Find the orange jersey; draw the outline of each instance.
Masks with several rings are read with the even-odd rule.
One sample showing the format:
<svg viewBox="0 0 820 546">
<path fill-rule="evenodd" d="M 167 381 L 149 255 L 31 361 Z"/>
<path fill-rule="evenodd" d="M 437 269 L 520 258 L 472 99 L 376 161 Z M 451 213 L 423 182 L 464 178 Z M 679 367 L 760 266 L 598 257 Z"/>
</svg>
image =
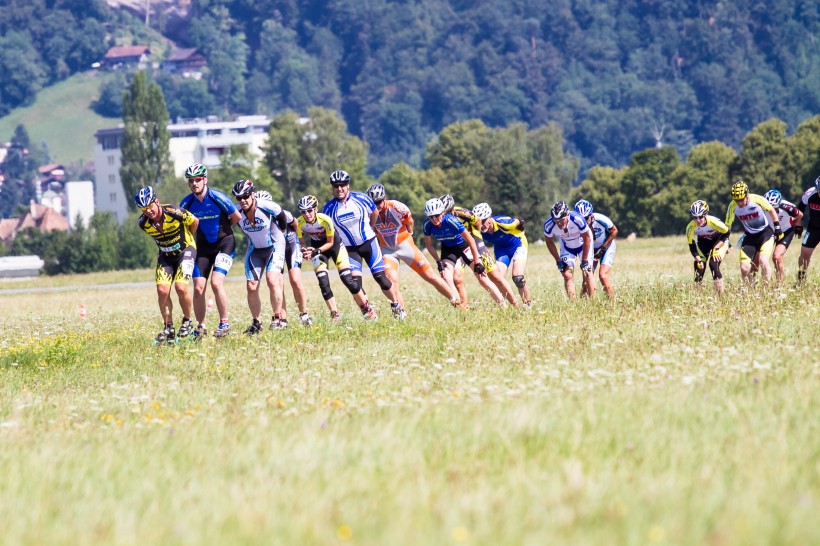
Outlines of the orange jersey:
<svg viewBox="0 0 820 546">
<path fill-rule="evenodd" d="M 379 211 L 377 219 L 374 227 L 382 247 L 392 248 L 397 246 L 404 241 L 412 237 L 406 226 L 412 221 L 412 216 L 408 207 L 399 201 L 391 200 L 386 200 L 384 211 Z"/>
</svg>

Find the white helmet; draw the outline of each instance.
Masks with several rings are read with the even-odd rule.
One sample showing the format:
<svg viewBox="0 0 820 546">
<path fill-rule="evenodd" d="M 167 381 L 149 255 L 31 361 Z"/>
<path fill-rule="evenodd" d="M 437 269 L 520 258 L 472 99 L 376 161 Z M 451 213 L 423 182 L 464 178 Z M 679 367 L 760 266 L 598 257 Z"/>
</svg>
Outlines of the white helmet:
<svg viewBox="0 0 820 546">
<path fill-rule="evenodd" d="M 256 199 L 261 199 L 266 200 L 273 201 L 272 195 L 266 190 L 260 190 L 255 192 L 255 195 Z"/>
<path fill-rule="evenodd" d="M 492 210 L 488 203 L 480 203 L 475 205 L 472 212 L 479 220 L 484 220 L 489 219 L 492 215 Z"/>
<path fill-rule="evenodd" d="M 431 198 L 425 203 L 424 210 L 425 216 L 435 216 L 443 213 L 445 209 L 444 204 L 439 198 Z"/>
<path fill-rule="evenodd" d="M 377 183 L 370 186 L 367 190 L 368 195 L 374 202 L 378 202 L 384 200 L 386 196 L 385 188 L 381 183 Z"/>
</svg>

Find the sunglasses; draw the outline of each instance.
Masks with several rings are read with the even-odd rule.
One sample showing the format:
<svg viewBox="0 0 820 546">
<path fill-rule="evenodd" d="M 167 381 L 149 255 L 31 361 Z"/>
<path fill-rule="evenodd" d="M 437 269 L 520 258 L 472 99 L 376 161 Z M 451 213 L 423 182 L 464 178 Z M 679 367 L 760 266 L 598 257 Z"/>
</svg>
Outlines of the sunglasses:
<svg viewBox="0 0 820 546">
<path fill-rule="evenodd" d="M 144 213 L 151 209 L 153 205 L 153 203 L 145 207 L 140 207 L 140 210 Z"/>
<path fill-rule="evenodd" d="M 238 196 L 237 195 L 237 200 L 246 200 L 250 198 L 253 194 L 253 192 L 251 192 L 246 194 Z"/>
<path fill-rule="evenodd" d="M 188 178 L 187 180 L 189 184 L 196 182 L 200 182 L 206 180 L 206 177 L 191 177 L 193 178 Z"/>
</svg>

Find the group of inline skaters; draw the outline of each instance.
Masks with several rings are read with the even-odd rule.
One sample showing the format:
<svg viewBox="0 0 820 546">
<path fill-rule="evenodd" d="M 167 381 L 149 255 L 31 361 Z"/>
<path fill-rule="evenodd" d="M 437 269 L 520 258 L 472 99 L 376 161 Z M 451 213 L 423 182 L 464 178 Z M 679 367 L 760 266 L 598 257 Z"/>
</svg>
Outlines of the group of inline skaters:
<svg viewBox="0 0 820 546">
<path fill-rule="evenodd" d="M 236 204 L 225 194 L 207 185 L 207 167 L 195 163 L 184 172 L 191 191 L 178 206 L 161 204 L 152 186 L 139 189 L 134 198 L 142 213 L 137 223 L 154 239 L 159 249 L 155 275 L 158 302 L 164 326 L 154 341 L 161 344 L 184 338 L 200 339 L 208 333 L 205 325 L 207 281 L 209 277 L 220 319 L 213 335 L 219 339 L 231 333 L 224 279 L 233 264 L 236 247 L 232 226 L 238 225 L 249 241 L 244 261 L 248 304 L 253 322 L 242 333 L 252 336 L 263 331 L 260 283 L 267 284 L 273 314 L 269 329 L 287 329 L 288 314 L 284 292 L 285 269 L 299 310 L 299 323 L 313 325 L 301 276 L 302 260 L 310 261 L 332 322 L 340 320 L 328 270 L 331 262 L 367 321 L 379 319 L 361 282 L 364 264 L 390 303 L 392 316 L 402 321 L 408 315 L 399 286 L 399 262 L 404 262 L 457 309 L 468 309 L 463 270 L 468 266 L 496 304 L 529 307 L 532 301 L 525 277 L 528 247 L 524 220 L 494 213 L 488 203 L 480 203 L 471 209 L 457 206 L 449 193 L 426 201 L 423 234 L 425 246 L 435 264 L 437 272 L 413 241 L 415 226 L 410 210 L 401 202 L 388 199 L 384 185 L 374 183 L 364 192 L 350 191 L 350 175 L 341 169 L 330 174 L 333 197 L 320 211 L 317 197 L 308 194 L 298 200 L 299 217 L 284 209 L 265 190 L 257 190 L 251 180 L 239 180 L 232 189 Z M 743 181 L 734 184 L 725 222 L 708 214 L 710 206 L 700 199 L 689 208 L 693 219 L 686 230 L 695 270 L 695 282 L 701 283 L 708 263 L 718 292 L 724 290 L 720 264 L 729 249 L 729 230 L 736 216 L 746 231 L 739 241 L 742 279 L 749 281 L 758 269 L 767 282 L 772 274 L 769 260 L 773 257 L 780 281 L 784 275 L 782 258 L 794 235 L 801 233 L 804 208 L 820 209 L 820 177 L 797 206 L 785 201 L 776 189 L 763 196 L 751 194 Z M 594 273 L 597 268 L 601 284 L 608 297 L 615 294 L 610 277 L 616 251 L 617 228 L 610 218 L 593 210 L 591 202 L 581 199 L 571 210 L 565 201 L 555 203 L 544 225 L 544 240 L 562 276 L 568 298 L 575 299 L 574 269 L 577 261 L 582 275 L 582 295 L 592 296 L 595 290 Z M 802 282 L 813 250 L 820 239 L 820 213 L 803 238 L 798 279 Z M 174 329 L 171 285 L 177 293 L 183 317 L 179 330 Z M 520 304 L 506 278 L 509 270 L 520 297 Z M 193 295 L 188 289 L 193 279 Z"/>
<path fill-rule="evenodd" d="M 785 200 L 778 189 L 771 189 L 761 196 L 750 192 L 747 184 L 740 180 L 731 186 L 731 201 L 727 209 L 725 221 L 709 214 L 709 204 L 702 200 L 694 201 L 689 209 L 693 219 L 686 228 L 687 241 L 694 260 L 694 281 L 701 284 L 708 264 L 717 293 L 722 293 L 724 286 L 723 277 L 720 266 L 731 246 L 729 240 L 731 227 L 735 219 L 739 219 L 744 231 L 736 243 L 740 253 L 740 269 L 742 281 L 752 284 L 758 271 L 766 284 L 771 280 L 773 262 L 778 284 L 785 280 L 784 256 L 795 236 L 801 239 L 801 251 L 798 261 L 797 285 L 801 284 L 805 279 L 812 255 L 820 239 L 820 176 L 811 188 L 805 191 L 797 205 Z M 803 228 L 807 210 L 816 212 L 808 214 L 808 225 Z"/>
</svg>

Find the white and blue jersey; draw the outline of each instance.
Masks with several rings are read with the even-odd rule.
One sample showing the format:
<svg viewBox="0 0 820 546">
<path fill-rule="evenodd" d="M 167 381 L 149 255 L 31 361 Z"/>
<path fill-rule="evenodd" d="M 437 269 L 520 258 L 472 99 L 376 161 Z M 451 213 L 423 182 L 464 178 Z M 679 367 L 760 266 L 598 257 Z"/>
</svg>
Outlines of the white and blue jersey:
<svg viewBox="0 0 820 546">
<path fill-rule="evenodd" d="M 574 267 L 575 257 L 579 256 L 583 249 L 583 239 L 582 234 L 587 233 L 592 233 L 588 225 L 582 216 L 573 211 L 569 212 L 567 224 L 563 229 L 558 227 L 552 217 L 548 218 L 544 225 L 544 235 L 548 238 L 558 238 L 560 243 L 560 247 L 559 251 L 561 259 L 570 265 L 570 267 Z M 592 262 L 593 258 L 593 248 L 590 244 L 588 255 L 581 258 L 582 260 Z"/>
<path fill-rule="evenodd" d="M 238 225 L 249 238 L 249 248 L 264 248 L 275 247 L 277 251 L 281 250 L 283 257 L 285 249 L 285 236 L 276 222 L 277 217 L 283 210 L 280 205 L 272 201 L 257 198 L 253 221 L 247 217 L 245 210 L 240 211 L 241 219 Z"/>
<path fill-rule="evenodd" d="M 226 236 L 233 235 L 229 217 L 238 210 L 231 200 L 223 193 L 214 189 L 206 188 L 204 199 L 200 202 L 193 193 L 188 195 L 180 202 L 180 206 L 190 212 L 199 219 L 199 226 L 196 233 L 197 239 L 212 244 L 216 243 Z"/>
<path fill-rule="evenodd" d="M 350 192 L 347 199 L 343 201 L 334 198 L 324 206 L 322 212 L 331 218 L 343 245 L 349 247 L 359 246 L 377 236 L 370 223 L 370 215 L 376 208 L 375 204 L 367 194 L 360 192 Z"/>
<path fill-rule="evenodd" d="M 597 212 L 593 214 L 593 220 L 590 225 L 593 233 L 593 249 L 596 250 L 603 246 L 611 231 L 615 226 L 611 219 L 604 215 Z M 600 259 L 601 265 L 607 265 L 612 266 L 616 251 L 616 241 L 613 239 L 604 255 Z"/>
<path fill-rule="evenodd" d="M 452 215 L 448 213 L 442 217 L 442 223 L 438 226 L 433 225 L 429 218 L 425 219 L 423 226 L 423 235 L 433 237 L 444 245 L 457 247 L 466 243 L 466 241 L 461 235 L 465 230 L 464 224 Z"/>
</svg>

